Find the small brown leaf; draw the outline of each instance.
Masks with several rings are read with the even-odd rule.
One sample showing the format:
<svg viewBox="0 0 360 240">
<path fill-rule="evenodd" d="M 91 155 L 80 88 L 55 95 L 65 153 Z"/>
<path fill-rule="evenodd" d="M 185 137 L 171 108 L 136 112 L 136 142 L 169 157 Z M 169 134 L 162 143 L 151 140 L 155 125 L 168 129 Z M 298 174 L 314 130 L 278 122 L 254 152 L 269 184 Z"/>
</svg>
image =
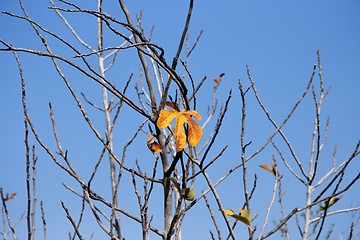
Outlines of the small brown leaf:
<svg viewBox="0 0 360 240">
<path fill-rule="evenodd" d="M 160 145 L 156 142 L 155 142 L 151 144 L 150 144 L 149 148 L 153 153 L 157 153 L 162 152 Z"/>
<path fill-rule="evenodd" d="M 7 193 L 4 199 L 4 201 L 8 201 L 14 198 L 15 195 L 16 197 L 16 192 L 12 192 L 10 195 Z"/>
<path fill-rule="evenodd" d="M 260 167 L 270 172 L 271 174 L 272 172 L 272 170 L 268 164 L 264 164 L 260 165 Z"/>
<path fill-rule="evenodd" d="M 266 170 L 272 174 L 276 177 L 276 176 L 280 176 L 280 174 L 277 170 L 277 166 L 276 166 L 275 162 L 270 163 L 272 164 L 272 169 L 268 164 L 264 164 L 260 165 L 260 167 Z"/>
<path fill-rule="evenodd" d="M 155 141 L 155 137 L 152 133 L 148 134 L 147 144 L 148 148 L 152 151 L 152 153 L 160 152 L 162 151 L 160 145 Z"/>
<path fill-rule="evenodd" d="M 215 84 L 219 84 L 221 82 L 222 78 L 222 77 L 226 74 L 222 73 L 218 76 L 213 78 L 215 79 L 214 80 Z"/>
</svg>

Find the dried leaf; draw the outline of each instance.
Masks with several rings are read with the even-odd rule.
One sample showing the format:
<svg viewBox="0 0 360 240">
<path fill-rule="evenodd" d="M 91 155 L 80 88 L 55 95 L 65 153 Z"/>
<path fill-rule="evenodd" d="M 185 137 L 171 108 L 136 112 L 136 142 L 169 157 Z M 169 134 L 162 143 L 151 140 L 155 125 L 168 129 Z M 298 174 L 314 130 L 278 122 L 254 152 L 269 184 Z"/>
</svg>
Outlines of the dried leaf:
<svg viewBox="0 0 360 240">
<path fill-rule="evenodd" d="M 280 174 L 277 170 L 277 166 L 276 166 L 275 162 L 272 162 L 272 169 L 268 164 L 264 164 L 260 165 L 260 167 L 268 171 L 275 176 L 280 176 Z"/>
<path fill-rule="evenodd" d="M 270 172 L 271 174 L 272 172 L 272 170 L 268 164 L 264 164 L 260 165 L 260 167 Z"/>
<path fill-rule="evenodd" d="M 154 142 L 155 141 L 155 137 L 154 134 L 150 133 L 148 135 L 147 141 L 147 145 L 148 145 Z"/>
<path fill-rule="evenodd" d="M 10 195 L 7 193 L 4 199 L 5 202 L 10 200 L 14 198 L 15 195 L 16 197 L 16 192 L 12 192 Z"/>
<path fill-rule="evenodd" d="M 160 145 L 156 142 L 153 143 L 149 145 L 149 149 L 154 153 L 162 152 Z"/>
<path fill-rule="evenodd" d="M 222 78 L 222 77 L 226 74 L 222 73 L 218 76 L 213 78 L 215 79 L 214 80 L 215 84 L 219 84 L 221 82 Z"/>
<path fill-rule="evenodd" d="M 170 125 L 173 119 L 175 118 L 176 122 L 173 134 L 175 139 L 177 148 L 177 152 L 178 152 L 184 149 L 186 145 L 186 139 L 191 146 L 196 146 L 199 142 L 202 136 L 202 129 L 192 118 L 193 115 L 198 121 L 202 119 L 200 115 L 197 111 L 193 110 L 186 110 L 178 111 L 175 107 L 171 102 L 167 102 L 167 106 L 169 106 L 172 110 L 167 110 L 165 109 L 161 110 L 157 123 L 158 128 L 164 128 Z M 188 140 L 186 137 L 184 129 L 184 123 L 187 123 L 188 127 Z"/>
<path fill-rule="evenodd" d="M 154 134 L 149 133 L 148 135 L 147 144 L 148 148 L 153 152 L 151 153 L 162 152 L 160 145 L 155 141 L 155 137 Z"/>
</svg>

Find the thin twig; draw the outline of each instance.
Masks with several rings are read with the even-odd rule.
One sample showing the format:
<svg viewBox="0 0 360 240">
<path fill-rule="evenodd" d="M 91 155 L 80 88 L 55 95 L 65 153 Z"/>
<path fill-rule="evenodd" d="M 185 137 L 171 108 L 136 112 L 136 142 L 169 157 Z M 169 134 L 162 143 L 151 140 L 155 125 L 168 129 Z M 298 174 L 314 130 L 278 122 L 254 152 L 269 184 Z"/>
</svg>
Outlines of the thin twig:
<svg viewBox="0 0 360 240">
<path fill-rule="evenodd" d="M 214 215 L 211 207 L 207 199 L 206 195 L 204 195 L 204 199 L 206 204 L 206 206 L 209 212 L 215 228 L 217 232 L 218 238 L 220 240 L 221 240 L 221 234 L 220 229 L 217 223 L 216 219 Z"/>
<path fill-rule="evenodd" d="M 67 209 L 62 201 L 61 202 L 62 208 L 63 208 L 66 214 L 66 215 L 73 227 L 75 232 L 76 232 L 76 234 L 80 240 L 83 240 L 83 238 L 79 231 L 78 226 L 77 228 L 76 224 L 72 218 L 68 210 L 68 207 Z"/>
<path fill-rule="evenodd" d="M 268 207 L 266 211 L 264 222 L 264 223 L 260 231 L 258 239 L 261 239 L 261 237 L 267 225 L 271 209 L 272 209 L 274 201 L 275 201 L 276 192 L 279 181 L 280 176 L 276 175 L 275 177 L 273 190 L 271 200 Z M 273 159 L 276 165 L 276 161 L 274 157 L 273 158 Z"/>
<path fill-rule="evenodd" d="M 18 239 L 14 228 L 11 222 L 10 216 L 8 211 L 7 206 L 3 193 L 3 190 L 0 186 L 0 195 L 2 203 L 3 209 L 4 210 L 8 225 L 10 229 L 13 236 L 13 239 L 16 240 Z"/>
<path fill-rule="evenodd" d="M 251 83 L 252 89 L 259 104 L 263 111 L 266 115 L 268 119 L 274 126 L 276 130 L 274 132 L 268 139 L 260 148 L 247 158 L 247 160 L 251 159 L 252 158 L 264 149 L 274 136 L 278 133 L 281 135 L 289 149 L 299 168 L 304 176 L 307 177 L 307 175 L 304 170 L 289 141 L 284 134 L 281 129 L 294 113 L 298 106 L 300 104 L 307 93 L 310 87 L 314 77 L 316 70 L 316 65 L 314 65 L 312 73 L 309 81 L 303 93 L 288 114 L 280 125 L 277 125 L 273 119 L 272 120 L 271 116 L 261 100 L 259 95 L 255 87 L 255 85 L 248 66 L 247 65 L 247 69 L 248 77 Z"/>
<path fill-rule="evenodd" d="M 45 211 L 43 205 L 43 201 L 40 201 L 41 216 L 42 220 L 43 228 L 43 232 L 44 240 L 48 239 L 47 238 L 47 225 L 45 217 Z"/>
</svg>

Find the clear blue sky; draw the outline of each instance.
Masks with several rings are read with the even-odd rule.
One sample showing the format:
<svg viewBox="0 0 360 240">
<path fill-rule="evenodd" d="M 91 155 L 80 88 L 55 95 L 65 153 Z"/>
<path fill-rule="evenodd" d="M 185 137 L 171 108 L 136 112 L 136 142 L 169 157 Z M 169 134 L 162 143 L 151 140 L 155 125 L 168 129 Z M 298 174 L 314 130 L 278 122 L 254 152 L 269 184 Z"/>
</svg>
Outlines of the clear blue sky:
<svg viewBox="0 0 360 240">
<path fill-rule="evenodd" d="M 233 98 L 216 149 L 221 149 L 224 145 L 229 144 L 228 150 L 223 157 L 209 172 L 214 182 L 231 166 L 240 161 L 239 138 L 241 105 L 237 82 L 238 77 L 247 82 L 245 65 L 249 64 L 254 80 L 263 100 L 276 121 L 280 122 L 286 115 L 305 87 L 317 60 L 316 51 L 321 50 L 325 87 L 332 87 L 324 103 L 322 122 L 330 115 L 330 124 L 327 145 L 322 159 L 324 164 L 323 174 L 328 169 L 334 146 L 338 145 L 338 164 L 349 156 L 360 136 L 359 92 L 360 88 L 360 2 L 355 0 L 343 1 L 279 1 L 218 1 L 195 1 L 189 33 L 190 43 L 194 42 L 200 31 L 205 30 L 189 61 L 189 69 L 196 82 L 206 75 L 208 80 L 199 96 L 198 109 L 201 115 L 206 116 L 206 109 L 211 100 L 212 78 L 222 72 L 226 73 L 218 91 L 219 104 L 224 102 L 229 89 L 233 89 Z M 20 54 L 27 83 L 27 94 L 30 114 L 41 137 L 56 152 L 56 146 L 52 135 L 47 102 L 53 103 L 63 148 L 67 149 L 76 169 L 87 179 L 99 155 L 101 147 L 85 124 L 70 95 L 48 59 Z M 9 204 L 14 223 L 26 208 L 25 180 L 24 129 L 21 101 L 20 79 L 15 61 L 11 53 L 0 52 L 1 89 L 0 148 L 0 186 L 4 188 L 4 192 L 17 192 L 17 196 Z M 57 168 L 48 156 L 37 145 L 38 163 L 38 201 L 44 200 L 49 239 L 66 239 L 66 230 L 71 229 L 60 204 L 61 199 L 74 214 L 78 212 L 81 204 L 78 199 L 62 187 L 61 183 L 69 184 L 79 190 L 75 182 Z M 165 49 L 165 57 L 170 61 L 174 56 L 188 6 L 182 1 L 155 1 L 127 1 L 133 17 L 142 9 L 145 32 L 149 34 L 151 26 L 156 25 L 152 40 Z M 309 94 L 284 131 L 293 143 L 299 157 L 305 163 L 310 154 L 311 129 L 314 121 L 314 105 Z M 279 159 L 272 147 L 249 163 L 250 175 L 259 174 L 258 185 L 252 206 L 252 215 L 259 214 L 255 224 L 262 225 L 263 215 L 270 198 L 272 176 L 257 168 L 259 164 L 271 161 L 272 153 Z M 30 26 L 22 21 L 0 14 L 1 29 L 0 38 L 18 47 L 43 49 Z M 253 141 L 248 152 L 257 148 L 273 130 L 263 114 L 253 100 L 249 100 L 247 141 Z M 201 202 L 184 220 L 184 239 L 209 239 L 208 228 L 214 229 L 205 208 Z M 25 1 L 25 6 L 30 16 L 41 23 L 46 28 L 59 33 L 71 42 L 76 41 L 52 11 L 46 8 L 51 4 Z M 121 154 L 123 144 L 129 140 L 137 126 L 144 120 L 125 107 L 115 131 L 116 150 Z M 243 204 L 241 181 L 241 171 L 232 176 L 219 190 L 225 207 L 235 209 Z M 76 93 L 84 92 L 94 103 L 101 105 L 100 90 L 97 85 L 72 70 L 66 69 Z M 142 134 L 128 151 L 126 163 L 134 168 L 136 159 L 150 172 L 153 158 L 145 147 L 146 134 Z M 124 82 L 132 71 L 138 72 L 138 64 L 131 59 L 129 51 L 118 55 L 116 68 L 108 76 L 122 88 Z M 287 212 L 304 203 L 305 189 L 288 174 L 284 176 L 286 190 Z M 72 13 L 68 18 L 84 40 L 96 48 L 96 27 L 94 19 L 83 17 L 79 19 Z M 138 211 L 129 178 L 121 183 L 124 190 L 120 203 L 136 215 Z M 359 183 L 334 207 L 341 208 L 360 205 Z M 327 219 L 326 226 L 335 223 L 334 240 L 348 227 L 342 222 L 349 222 L 349 215 L 343 214 Z M 124 218 L 125 239 L 138 239 L 140 227 Z M 103 179 L 98 177 L 95 187 L 105 195 L 109 192 L 107 169 L 103 168 Z M 22 14 L 15 1 L 3 0 L 0 4 L 0 10 Z M 90 116 L 97 127 L 102 128 L 103 115 L 86 104 Z M 118 5 L 105 3 L 103 10 L 123 20 Z M 161 199 L 161 192 L 153 203 L 154 225 L 161 226 L 158 204 Z M 25 239 L 25 217 L 17 227 L 20 239 Z M 88 239 L 97 223 L 90 222 L 84 230 L 84 237 Z M 72 56 L 65 48 L 58 48 L 58 43 L 50 39 L 54 51 Z M 359 159 L 351 166 L 349 178 L 360 171 Z M 40 239 L 41 234 L 40 213 L 37 217 L 37 233 Z M 198 193 L 205 188 L 201 180 L 195 187 Z M 94 10 L 97 5 L 93 2 L 83 6 Z M 95 229 L 94 239 L 101 239 L 101 233 Z M 131 87 L 131 93 L 139 75 L 135 74 Z M 109 39 L 104 43 L 110 47 L 116 40 Z M 293 228 L 292 239 L 297 239 L 297 232 Z M 237 231 L 239 235 L 247 229 L 239 227 Z M 210 155 L 214 157 L 218 153 L 214 150 Z M 134 235 L 127 229 L 134 229 Z"/>
</svg>

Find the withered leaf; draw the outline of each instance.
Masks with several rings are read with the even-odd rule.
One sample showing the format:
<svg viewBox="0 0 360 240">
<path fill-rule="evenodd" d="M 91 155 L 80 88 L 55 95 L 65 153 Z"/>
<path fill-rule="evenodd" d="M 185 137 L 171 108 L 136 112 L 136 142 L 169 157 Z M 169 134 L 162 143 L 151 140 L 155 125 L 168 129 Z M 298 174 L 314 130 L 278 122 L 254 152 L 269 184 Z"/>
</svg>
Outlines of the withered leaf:
<svg viewBox="0 0 360 240">
<path fill-rule="evenodd" d="M 222 77 L 226 74 L 222 73 L 218 76 L 214 77 L 214 82 L 215 84 L 219 84 L 221 82 L 222 78 Z"/>
<path fill-rule="evenodd" d="M 162 151 L 160 145 L 155 141 L 155 137 L 154 134 L 150 133 L 148 134 L 147 145 L 148 147 L 153 153 L 160 152 Z"/>
<path fill-rule="evenodd" d="M 276 176 L 280 176 L 280 174 L 277 169 L 277 167 L 275 163 L 276 162 L 272 162 L 272 166 L 271 168 L 268 164 L 264 164 L 260 165 L 260 167 L 268 171 L 276 177 Z"/>
<path fill-rule="evenodd" d="M 7 193 L 4 199 L 5 202 L 10 200 L 14 198 L 16 196 L 16 192 L 12 192 L 11 194 L 10 192 L 10 195 Z"/>
</svg>

